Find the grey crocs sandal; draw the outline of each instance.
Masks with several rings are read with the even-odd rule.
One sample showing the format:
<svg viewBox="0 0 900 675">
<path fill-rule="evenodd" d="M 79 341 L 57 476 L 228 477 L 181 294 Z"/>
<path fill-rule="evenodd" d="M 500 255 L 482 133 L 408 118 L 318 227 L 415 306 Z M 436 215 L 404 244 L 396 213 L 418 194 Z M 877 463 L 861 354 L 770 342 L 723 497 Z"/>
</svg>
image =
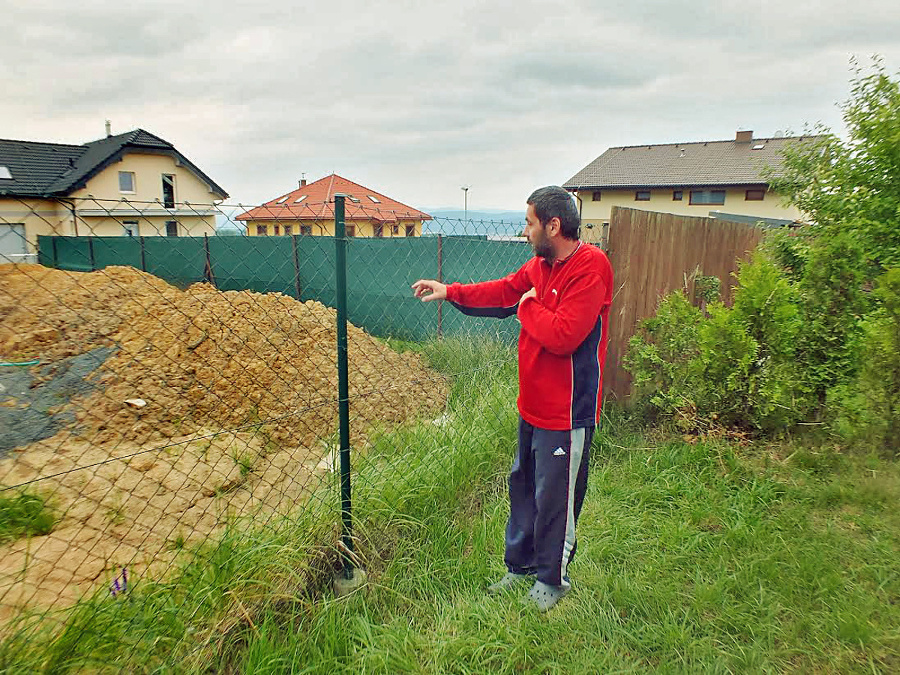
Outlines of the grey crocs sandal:
<svg viewBox="0 0 900 675">
<path fill-rule="evenodd" d="M 533 604 L 541 612 L 545 612 L 552 608 L 556 603 L 570 591 L 570 586 L 552 586 L 536 580 L 534 585 L 527 595 L 522 601 L 528 604 Z"/>
<path fill-rule="evenodd" d="M 487 591 L 489 594 L 494 595 L 500 594 L 509 590 L 515 587 L 521 582 L 526 579 L 528 575 L 515 573 L 511 572 L 507 572 L 500 580 L 488 586 Z"/>
</svg>

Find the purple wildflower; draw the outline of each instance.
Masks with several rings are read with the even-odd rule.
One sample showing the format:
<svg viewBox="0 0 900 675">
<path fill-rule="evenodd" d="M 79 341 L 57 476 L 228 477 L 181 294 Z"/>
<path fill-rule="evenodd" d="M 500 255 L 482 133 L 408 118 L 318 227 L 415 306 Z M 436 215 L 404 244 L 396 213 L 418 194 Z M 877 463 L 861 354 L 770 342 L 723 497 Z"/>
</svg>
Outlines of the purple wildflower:
<svg viewBox="0 0 900 675">
<path fill-rule="evenodd" d="M 121 593 L 125 593 L 127 590 L 128 575 L 127 577 L 127 568 L 123 567 L 122 569 L 121 576 L 117 575 L 111 585 L 110 590 L 112 597 L 115 598 Z M 121 579 L 121 586 L 120 583 L 120 577 Z"/>
</svg>

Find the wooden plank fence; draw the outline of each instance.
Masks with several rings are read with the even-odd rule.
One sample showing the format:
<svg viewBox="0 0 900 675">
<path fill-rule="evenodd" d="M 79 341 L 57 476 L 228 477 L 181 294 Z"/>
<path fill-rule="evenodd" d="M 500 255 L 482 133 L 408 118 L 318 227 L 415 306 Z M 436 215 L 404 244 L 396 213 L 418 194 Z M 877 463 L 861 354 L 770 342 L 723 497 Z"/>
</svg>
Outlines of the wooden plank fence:
<svg viewBox="0 0 900 675">
<path fill-rule="evenodd" d="M 719 277 L 721 284 L 721 298 L 727 304 L 731 304 L 734 276 L 740 260 L 747 258 L 763 237 L 765 230 L 745 224 L 704 217 L 683 216 L 618 207 L 614 207 L 610 218 L 608 253 L 615 275 L 614 296 L 610 314 L 609 349 L 604 376 L 604 396 L 608 399 L 624 400 L 631 393 L 631 378 L 622 364 L 629 340 L 637 331 L 641 321 L 654 315 L 661 298 L 675 289 L 684 289 L 690 299 L 694 297 L 694 278 L 699 275 Z"/>
</svg>

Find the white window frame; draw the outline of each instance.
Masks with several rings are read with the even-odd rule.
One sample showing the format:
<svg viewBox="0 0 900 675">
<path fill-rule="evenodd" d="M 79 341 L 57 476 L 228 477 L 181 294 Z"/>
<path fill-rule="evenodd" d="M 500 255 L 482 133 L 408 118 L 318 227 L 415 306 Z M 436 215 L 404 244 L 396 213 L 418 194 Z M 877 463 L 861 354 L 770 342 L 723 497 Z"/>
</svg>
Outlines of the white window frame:
<svg viewBox="0 0 900 675">
<path fill-rule="evenodd" d="M 131 220 L 122 221 L 123 231 L 123 236 L 140 237 L 139 226 L 139 221 Z"/>
<path fill-rule="evenodd" d="M 135 172 L 131 171 L 118 171 L 119 190 L 121 194 L 136 194 L 136 177 Z M 123 189 L 122 180 L 124 176 L 131 176 L 131 189 L 129 190 Z"/>
<path fill-rule="evenodd" d="M 161 185 L 164 208 L 170 208 L 172 209 L 177 208 L 177 196 L 176 175 L 174 174 L 165 173 L 161 175 Z M 171 199 L 172 206 L 166 206 L 165 201 L 165 186 L 167 177 L 169 180 L 172 190 L 172 201 Z"/>
</svg>

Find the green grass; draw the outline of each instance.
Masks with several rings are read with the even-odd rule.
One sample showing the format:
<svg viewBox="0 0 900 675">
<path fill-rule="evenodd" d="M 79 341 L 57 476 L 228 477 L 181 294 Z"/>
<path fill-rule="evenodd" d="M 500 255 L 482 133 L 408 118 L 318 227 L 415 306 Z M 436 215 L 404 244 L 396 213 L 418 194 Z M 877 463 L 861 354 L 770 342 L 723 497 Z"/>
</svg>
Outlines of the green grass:
<svg viewBox="0 0 900 675">
<path fill-rule="evenodd" d="M 900 471 L 896 462 L 840 457 L 840 473 L 812 471 L 802 463 L 765 462 L 753 450 L 742 456 L 727 446 L 648 441 L 606 432 L 597 438 L 591 484 L 579 528 L 580 552 L 570 569 L 577 589 L 546 617 L 522 607 L 516 594 L 497 599 L 484 596 L 485 584 L 502 574 L 502 540 L 507 508 L 503 490 L 488 491 L 482 501 L 410 522 L 386 566 L 371 575 L 369 587 L 348 598 L 327 600 L 292 617 L 268 615 L 242 638 L 245 644 L 228 663 L 242 672 L 366 673 L 777 672 L 896 672 L 900 667 L 900 519 L 894 508 L 900 495 Z"/>
<path fill-rule="evenodd" d="M 900 463 L 791 446 L 738 448 L 719 443 L 691 445 L 632 430 L 616 415 L 594 438 L 591 480 L 579 527 L 579 554 L 569 570 L 576 588 L 545 617 L 522 606 L 516 593 L 499 598 L 485 596 L 484 587 L 503 573 L 503 531 L 507 514 L 505 477 L 515 446 L 515 360 L 506 349 L 447 341 L 419 348 L 435 367 L 465 375 L 455 378 L 447 417 L 377 434 L 367 454 L 354 459 L 355 551 L 368 574 L 368 585 L 337 600 L 328 588 L 338 562 L 332 545 L 338 537 L 337 490 L 330 484 L 295 519 L 253 527 L 237 521 L 221 541 L 187 553 L 182 571 L 165 582 L 140 582 L 122 602 L 100 595 L 78 606 L 63 629 L 37 633 L 25 622 L 19 637 L 0 645 L 0 669 L 63 672 L 432 673 L 781 672 L 900 672 Z"/>
<path fill-rule="evenodd" d="M 21 537 L 45 535 L 52 531 L 56 521 L 56 517 L 46 500 L 40 496 L 28 493 L 21 493 L 14 496 L 4 496 L 0 493 L 0 543 Z"/>
</svg>

